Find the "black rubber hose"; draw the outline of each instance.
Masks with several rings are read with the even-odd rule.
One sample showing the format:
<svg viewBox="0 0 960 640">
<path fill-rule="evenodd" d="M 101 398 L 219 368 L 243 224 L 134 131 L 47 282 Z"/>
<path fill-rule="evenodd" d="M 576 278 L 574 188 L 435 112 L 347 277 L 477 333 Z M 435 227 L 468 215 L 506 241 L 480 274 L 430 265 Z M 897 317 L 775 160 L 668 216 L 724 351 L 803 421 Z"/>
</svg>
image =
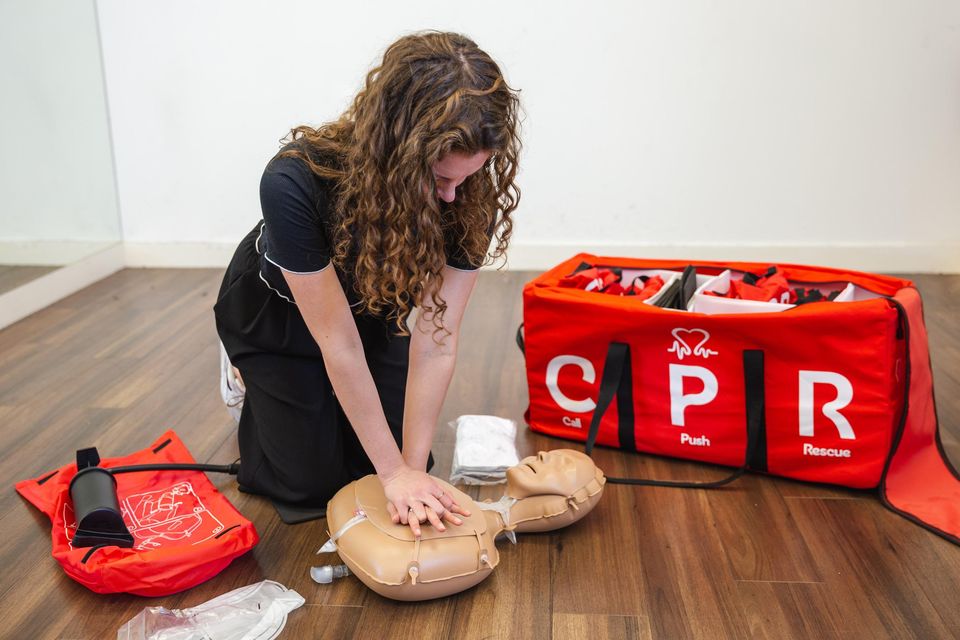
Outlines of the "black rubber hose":
<svg viewBox="0 0 960 640">
<path fill-rule="evenodd" d="M 237 475 L 240 466 L 238 462 L 225 465 L 219 465 L 195 463 L 171 463 L 125 466 L 106 468 L 104 469 L 113 474 L 143 471 L 191 470 L 225 473 L 233 475 Z"/>
</svg>

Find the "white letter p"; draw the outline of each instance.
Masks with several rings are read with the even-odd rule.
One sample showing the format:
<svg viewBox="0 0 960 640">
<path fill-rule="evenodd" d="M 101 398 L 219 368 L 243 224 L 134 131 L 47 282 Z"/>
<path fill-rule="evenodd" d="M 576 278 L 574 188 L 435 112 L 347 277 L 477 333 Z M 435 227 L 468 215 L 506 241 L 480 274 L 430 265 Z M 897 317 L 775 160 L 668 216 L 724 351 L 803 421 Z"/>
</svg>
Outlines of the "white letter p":
<svg viewBox="0 0 960 640">
<path fill-rule="evenodd" d="M 685 427 L 684 411 L 689 406 L 698 406 L 708 404 L 716 397 L 718 390 L 718 383 L 714 374 L 705 367 L 674 364 L 669 364 L 669 378 L 671 405 L 671 421 L 674 426 Z M 684 377 L 694 377 L 702 380 L 704 387 L 699 393 L 683 395 L 683 381 Z"/>
</svg>

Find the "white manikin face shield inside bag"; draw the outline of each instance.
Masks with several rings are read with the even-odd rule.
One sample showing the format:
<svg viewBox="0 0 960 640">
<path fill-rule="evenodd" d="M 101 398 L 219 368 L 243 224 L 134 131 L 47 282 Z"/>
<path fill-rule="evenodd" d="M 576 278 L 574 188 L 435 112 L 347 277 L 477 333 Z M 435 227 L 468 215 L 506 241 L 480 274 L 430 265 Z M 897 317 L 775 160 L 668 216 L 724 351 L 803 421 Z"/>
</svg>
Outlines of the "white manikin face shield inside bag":
<svg viewBox="0 0 960 640">
<path fill-rule="evenodd" d="M 117 640 L 269 640 L 277 637 L 283 629 L 289 613 L 304 604 L 305 600 L 299 593 L 273 581 L 265 580 L 224 594 L 195 607 L 181 610 L 170 610 L 163 607 L 147 607 L 118 630 Z"/>
</svg>

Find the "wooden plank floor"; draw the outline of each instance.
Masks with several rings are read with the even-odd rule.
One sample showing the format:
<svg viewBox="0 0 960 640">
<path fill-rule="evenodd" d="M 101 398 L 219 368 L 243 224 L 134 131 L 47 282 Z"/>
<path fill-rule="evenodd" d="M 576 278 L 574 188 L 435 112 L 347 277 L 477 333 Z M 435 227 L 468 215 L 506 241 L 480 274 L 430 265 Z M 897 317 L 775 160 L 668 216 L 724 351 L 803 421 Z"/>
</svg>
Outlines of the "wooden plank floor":
<svg viewBox="0 0 960 640">
<path fill-rule="evenodd" d="M 199 460 L 223 463 L 237 458 L 235 427 L 219 399 L 216 338 L 211 308 L 221 274 L 214 270 L 124 270 L 0 332 L 0 480 L 7 489 L 0 493 L 0 595 L 4 612 L 0 636 L 11 638 L 113 638 L 118 627 L 146 606 L 187 607 L 260 579 L 274 579 L 302 593 L 308 604 L 290 615 L 285 638 L 938 638 L 960 637 L 960 549 L 884 509 L 872 494 L 749 475 L 729 490 L 710 492 L 610 485 L 598 508 L 585 521 L 558 533 L 522 536 L 517 546 L 500 543 L 501 564 L 490 578 L 471 591 L 440 601 L 407 605 L 382 599 L 351 577 L 329 586 L 314 585 L 307 573 L 324 538 L 325 521 L 285 527 L 263 499 L 239 493 L 232 478 L 212 475 L 212 480 L 256 526 L 263 539 L 255 549 L 208 582 L 182 594 L 156 599 L 93 593 L 66 577 L 50 556 L 49 522 L 13 491 L 13 484 L 70 461 L 76 448 L 97 445 L 103 455 L 119 455 L 143 448 L 167 428 L 174 428 Z M 527 395 L 522 358 L 512 341 L 521 313 L 520 289 L 531 273 L 483 273 L 464 327 L 466 335 L 441 424 L 465 413 L 496 414 L 521 421 Z M 916 276 L 925 298 L 944 444 L 953 460 L 960 463 L 960 276 Z M 710 471 L 693 464 L 629 455 L 603 448 L 595 457 L 610 475 L 639 474 L 664 478 L 706 478 Z M 453 432 L 441 425 L 435 441 L 436 475 L 449 476 Z M 523 430 L 519 444 L 522 454 L 572 445 Z"/>
</svg>

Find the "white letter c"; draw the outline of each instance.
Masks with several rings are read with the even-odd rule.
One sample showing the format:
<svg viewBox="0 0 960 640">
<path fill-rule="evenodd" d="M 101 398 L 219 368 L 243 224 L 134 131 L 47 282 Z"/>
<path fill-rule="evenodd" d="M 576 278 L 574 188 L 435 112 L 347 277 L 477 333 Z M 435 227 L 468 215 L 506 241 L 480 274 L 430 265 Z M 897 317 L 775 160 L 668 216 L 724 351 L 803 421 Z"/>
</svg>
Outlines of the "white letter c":
<svg viewBox="0 0 960 640">
<path fill-rule="evenodd" d="M 553 400 L 565 411 L 576 413 L 586 413 L 594 410 L 596 406 L 595 402 L 589 397 L 582 400 L 572 400 L 560 391 L 558 384 L 558 378 L 561 368 L 566 365 L 575 365 L 581 368 L 583 381 L 589 384 L 595 383 L 595 370 L 592 362 L 583 357 L 572 355 L 560 355 L 552 359 L 547 366 L 546 377 L 546 386 Z"/>
</svg>

